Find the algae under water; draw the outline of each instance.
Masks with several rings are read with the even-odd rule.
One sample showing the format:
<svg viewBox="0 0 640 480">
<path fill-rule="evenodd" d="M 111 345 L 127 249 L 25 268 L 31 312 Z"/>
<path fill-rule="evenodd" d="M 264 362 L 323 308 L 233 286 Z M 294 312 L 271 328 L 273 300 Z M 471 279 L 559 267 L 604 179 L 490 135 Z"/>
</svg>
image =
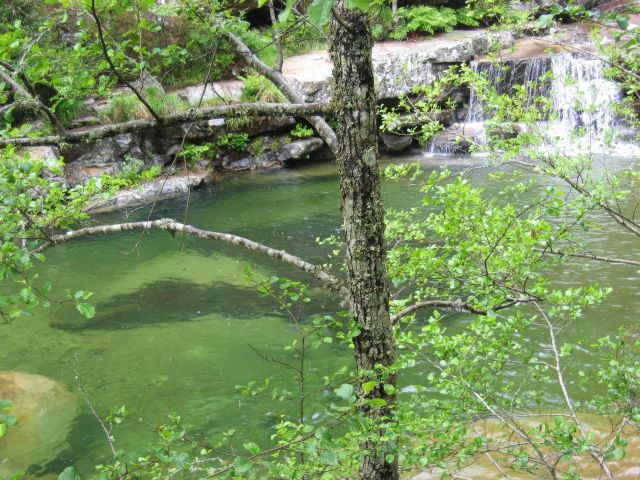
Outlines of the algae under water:
<svg viewBox="0 0 640 480">
<path fill-rule="evenodd" d="M 52 281 L 59 296 L 67 289 L 93 291 L 97 315 L 91 320 L 82 319 L 70 304 L 38 309 L 33 316 L 0 327 L 0 366 L 1 370 L 35 373 L 57 381 L 76 394 L 82 412 L 66 430 L 60 431 L 47 458 L 31 458 L 28 449 L 13 448 L 12 468 L 29 468 L 33 476 L 53 478 L 69 464 L 88 474 L 95 464 L 109 460 L 110 453 L 102 431 L 76 391 L 72 359 L 75 353 L 82 384 L 100 413 L 123 403 L 133 415 L 160 425 L 170 412 L 179 412 L 185 424 L 197 426 L 198 433 L 214 435 L 235 428 L 239 436 L 266 441 L 273 426 L 283 414 L 294 414 L 294 403 L 280 403 L 264 397 L 241 397 L 236 386 L 269 377 L 293 389 L 296 385 L 290 372 L 257 357 L 250 347 L 276 357 L 295 336 L 293 324 L 272 301 L 260 297 L 246 282 L 245 267 L 250 263 L 257 274 L 286 276 L 311 282 L 313 299 L 303 318 L 319 313 L 333 313 L 338 307 L 333 297 L 323 292 L 312 279 L 274 261 L 229 245 L 199 239 L 172 237 L 164 231 L 144 235 L 139 246 L 133 249 L 141 234 L 133 232 L 83 239 L 51 249 L 37 273 Z M 326 261 L 327 248 L 318 246 L 314 239 L 340 232 L 338 179 L 333 164 L 313 164 L 300 168 L 230 176 L 207 188 L 190 194 L 187 222 L 199 227 L 244 236 L 321 264 Z M 568 336 L 595 338 L 616 331 L 619 326 L 637 324 L 638 268 L 586 262 L 558 267 L 555 277 L 566 287 L 596 280 L 615 289 L 605 305 L 588 312 Z M 334 343 L 312 352 L 308 358 L 309 378 L 326 374 L 351 363 L 350 351 Z M 595 242 L 595 252 L 613 256 L 636 249 L 638 239 L 614 226 L 605 232 L 588 232 L 583 240 Z M 386 183 L 383 189 L 388 206 L 409 206 L 419 199 L 419 193 L 401 184 Z M 151 434 L 136 426 L 127 425 L 115 431 L 118 447 L 145 444 Z M 185 198 L 159 202 L 153 216 L 183 219 L 187 204 Z M 125 211 L 99 216 L 101 222 L 123 222 Z M 474 182 L 495 188 L 486 181 L 486 170 L 470 172 Z M 309 417 L 323 402 L 322 394 L 308 405 Z M 469 160 L 448 159 L 451 168 L 463 168 Z M 137 210 L 126 221 L 146 218 L 147 210 Z M 582 368 L 589 367 L 589 354 L 581 355 Z M 6 446 L 0 445 L 0 458 L 6 457 Z M 603 216 L 604 225 L 614 225 Z"/>
</svg>

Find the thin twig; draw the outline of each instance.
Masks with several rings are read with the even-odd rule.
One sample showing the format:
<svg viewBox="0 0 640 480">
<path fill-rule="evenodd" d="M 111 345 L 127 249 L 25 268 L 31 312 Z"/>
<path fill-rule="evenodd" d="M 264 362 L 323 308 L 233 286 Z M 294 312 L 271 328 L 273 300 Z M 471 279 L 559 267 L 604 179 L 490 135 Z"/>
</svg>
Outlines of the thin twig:
<svg viewBox="0 0 640 480">
<path fill-rule="evenodd" d="M 112 452 L 114 459 L 118 455 L 114 446 L 115 439 L 112 434 L 110 428 L 107 428 L 104 422 L 99 415 L 90 400 L 85 390 L 83 385 L 80 380 L 77 365 L 77 355 L 75 352 L 73 355 L 73 364 L 75 375 L 75 379 L 79 390 L 82 394 L 92 414 L 95 418 L 104 432 L 109 446 Z"/>
</svg>

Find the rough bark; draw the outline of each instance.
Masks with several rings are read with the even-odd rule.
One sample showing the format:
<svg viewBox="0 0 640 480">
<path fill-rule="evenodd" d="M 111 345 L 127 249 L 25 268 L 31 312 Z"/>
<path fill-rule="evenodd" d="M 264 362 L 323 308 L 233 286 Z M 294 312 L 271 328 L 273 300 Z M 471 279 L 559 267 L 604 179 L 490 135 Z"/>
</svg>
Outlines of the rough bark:
<svg viewBox="0 0 640 480">
<path fill-rule="evenodd" d="M 233 116 L 274 116 L 288 115 L 300 117 L 315 113 L 327 113 L 331 110 L 329 104 L 275 104 L 258 102 L 253 103 L 222 105 L 211 107 L 191 109 L 187 111 L 164 116 L 161 123 L 154 119 L 137 120 L 76 131 L 68 131 L 64 134 L 39 137 L 24 137 L 0 139 L 0 146 L 11 144 L 19 146 L 34 146 L 68 144 L 74 144 L 95 141 L 120 134 L 129 133 L 157 127 L 165 127 L 220 117 Z"/>
<path fill-rule="evenodd" d="M 382 379 L 375 366 L 389 367 L 394 363 L 395 347 L 389 311 L 389 292 L 385 267 L 386 251 L 384 239 L 384 210 L 381 198 L 376 131 L 374 78 L 371 56 L 373 43 L 367 15 L 355 9 L 347 8 L 343 0 L 338 0 L 335 5 L 331 22 L 331 56 L 333 63 L 333 101 L 337 124 L 336 160 L 339 172 L 346 247 L 345 263 L 347 271 L 347 285 L 350 311 L 359 326 L 360 334 L 354 338 L 355 356 L 360 382 L 377 381 L 377 386 L 366 394 L 358 387 L 360 400 L 383 399 L 387 404 L 381 408 L 363 404 L 360 411 L 380 433 L 384 434 L 384 422 L 392 413 L 395 397 L 384 392 L 384 383 L 395 385 L 395 374 Z M 362 446 L 364 453 L 360 466 L 359 478 L 363 480 L 394 480 L 399 478 L 397 461 L 387 462 L 386 455 L 393 452 L 392 445 L 380 445 L 367 439 Z"/>
</svg>

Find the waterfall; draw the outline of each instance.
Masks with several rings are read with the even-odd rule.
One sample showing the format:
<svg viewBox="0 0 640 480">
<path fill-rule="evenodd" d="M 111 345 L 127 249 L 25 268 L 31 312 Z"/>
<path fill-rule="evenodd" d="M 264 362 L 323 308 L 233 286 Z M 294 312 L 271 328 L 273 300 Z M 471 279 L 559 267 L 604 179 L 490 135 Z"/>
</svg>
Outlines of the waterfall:
<svg viewBox="0 0 640 480">
<path fill-rule="evenodd" d="M 514 85 L 521 84 L 526 85 L 527 107 L 533 107 L 533 99 L 542 96 L 552 101 L 552 118 L 545 122 L 548 142 L 566 151 L 578 152 L 582 148 L 611 148 L 606 143 L 616 139 L 614 129 L 621 126 L 613 106 L 623 98 L 619 84 L 605 78 L 603 62 L 597 59 L 568 54 L 559 54 L 555 56 L 500 63 L 471 62 L 470 66 L 474 72 L 483 74 L 499 94 L 508 94 L 514 91 Z M 467 136 L 472 137 L 474 142 L 482 144 L 486 141 L 483 125 L 493 114 L 478 97 L 476 92 L 471 88 L 466 119 L 463 123 L 451 125 L 449 129 L 430 141 L 425 152 L 433 155 L 459 153 L 459 149 L 451 149 L 450 135 L 463 131 L 470 132 Z M 629 151 L 630 144 L 616 143 L 616 152 Z M 542 79 L 549 71 L 553 77 L 551 82 Z M 576 142 L 576 136 L 586 138 L 588 142 Z"/>
<path fill-rule="evenodd" d="M 533 99 L 540 96 L 548 97 L 550 93 L 550 88 L 547 82 L 542 81 L 542 77 L 550 70 L 550 62 L 549 58 L 543 57 L 527 60 L 524 72 L 524 83 L 527 93 L 527 102 L 526 107 L 531 107 Z"/>
<path fill-rule="evenodd" d="M 602 141 L 606 132 L 610 132 L 616 124 L 616 116 L 612 106 L 621 100 L 622 94 L 618 85 L 614 82 L 605 78 L 603 64 L 600 60 L 578 57 L 567 54 L 552 56 L 551 63 L 551 68 L 553 79 L 550 91 L 557 119 L 554 120 L 553 130 L 557 133 L 575 132 L 577 128 L 583 128 L 588 137 Z"/>
<path fill-rule="evenodd" d="M 484 74 L 491 85 L 495 87 L 498 94 L 507 94 L 512 92 L 514 84 L 522 84 L 526 86 L 527 96 L 527 106 L 531 106 L 531 102 L 536 96 L 549 96 L 549 86 L 538 80 L 550 70 L 550 63 L 548 58 L 534 58 L 521 63 L 511 62 L 505 64 L 470 62 L 471 69 L 476 73 Z M 467 119 L 466 123 L 486 122 L 492 112 L 486 111 L 485 107 L 477 97 L 477 93 L 471 88 Z"/>
</svg>

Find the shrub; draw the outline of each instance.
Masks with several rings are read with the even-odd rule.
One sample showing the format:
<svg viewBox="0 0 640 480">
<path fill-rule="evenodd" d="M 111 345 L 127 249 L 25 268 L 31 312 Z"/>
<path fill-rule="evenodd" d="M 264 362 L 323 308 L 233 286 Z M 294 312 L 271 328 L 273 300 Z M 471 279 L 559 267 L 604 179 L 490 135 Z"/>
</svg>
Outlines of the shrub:
<svg viewBox="0 0 640 480">
<path fill-rule="evenodd" d="M 215 151 L 215 145 L 208 143 L 198 145 L 187 143 L 182 148 L 178 154 L 178 157 L 182 159 L 186 162 L 189 167 L 193 167 L 194 166 L 203 159 L 205 154 Z"/>
<path fill-rule="evenodd" d="M 298 138 L 307 138 L 313 136 L 314 132 L 314 130 L 308 126 L 298 123 L 291 131 L 290 133 L 293 137 Z"/>
<path fill-rule="evenodd" d="M 262 138 L 257 138 L 250 144 L 249 149 L 250 153 L 255 157 L 256 157 L 264 153 L 266 146 L 265 148 L 264 139 Z"/>
<path fill-rule="evenodd" d="M 219 138 L 216 142 L 216 146 L 220 148 L 225 149 L 239 151 L 246 151 L 249 145 L 249 135 L 246 133 L 229 133 Z"/>
<path fill-rule="evenodd" d="M 241 98 L 242 101 L 251 102 L 259 101 L 273 103 L 284 103 L 287 101 L 285 96 L 281 93 L 275 85 L 263 76 L 255 75 L 249 75 L 245 77 L 240 77 L 244 82 Z"/>
<path fill-rule="evenodd" d="M 117 94 L 111 98 L 107 107 L 102 113 L 106 118 L 115 123 L 123 122 L 136 119 L 148 119 L 152 117 L 146 108 L 134 94 Z M 190 107 L 189 103 L 178 95 L 174 93 L 165 93 L 156 88 L 150 88 L 144 92 L 145 99 L 158 115 L 165 115 L 186 110 Z"/>
<path fill-rule="evenodd" d="M 398 9 L 398 26 L 395 30 L 391 32 L 390 37 L 396 39 L 404 39 L 411 33 L 417 32 L 430 34 L 431 35 L 438 31 L 451 31 L 460 22 L 455 10 L 447 7 L 418 6 L 416 7 L 402 8 Z"/>
</svg>

